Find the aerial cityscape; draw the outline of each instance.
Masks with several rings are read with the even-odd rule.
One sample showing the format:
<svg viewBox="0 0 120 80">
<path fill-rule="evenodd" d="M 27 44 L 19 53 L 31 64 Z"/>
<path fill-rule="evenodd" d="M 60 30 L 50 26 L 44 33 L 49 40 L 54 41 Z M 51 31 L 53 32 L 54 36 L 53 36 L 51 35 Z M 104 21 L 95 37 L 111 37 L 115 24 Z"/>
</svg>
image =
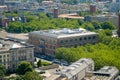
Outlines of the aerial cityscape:
<svg viewBox="0 0 120 80">
<path fill-rule="evenodd" d="M 120 80 L 120 0 L 0 0 L 0 80 Z"/>
</svg>

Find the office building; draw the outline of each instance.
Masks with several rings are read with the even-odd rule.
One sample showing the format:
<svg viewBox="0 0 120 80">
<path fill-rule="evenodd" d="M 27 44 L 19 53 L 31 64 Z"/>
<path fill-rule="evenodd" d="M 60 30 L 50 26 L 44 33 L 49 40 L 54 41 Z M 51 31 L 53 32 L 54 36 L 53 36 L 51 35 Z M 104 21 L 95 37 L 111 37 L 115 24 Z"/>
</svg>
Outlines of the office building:
<svg viewBox="0 0 120 80">
<path fill-rule="evenodd" d="M 16 67 L 17 68 L 19 63 L 22 61 L 27 61 L 31 63 L 33 66 L 34 60 L 34 47 L 28 44 L 20 43 L 12 40 L 6 39 L 2 39 L 1 37 L 0 42 L 0 65 L 1 63 L 4 67 L 5 66 L 6 69 L 12 72 L 16 71 Z"/>
<path fill-rule="evenodd" d="M 31 44 L 33 44 L 35 46 L 35 50 L 38 54 L 39 53 L 52 56 L 54 57 L 55 53 L 55 50 L 60 47 L 75 47 L 89 43 L 94 44 L 98 42 L 97 37 L 98 37 L 97 33 L 88 31 L 82 28 L 76 29 L 71 29 L 63 28 L 65 29 L 55 30 L 54 29 L 48 30 L 42 30 L 38 31 L 30 32 L 28 36 L 29 38 L 28 42 Z"/>
</svg>

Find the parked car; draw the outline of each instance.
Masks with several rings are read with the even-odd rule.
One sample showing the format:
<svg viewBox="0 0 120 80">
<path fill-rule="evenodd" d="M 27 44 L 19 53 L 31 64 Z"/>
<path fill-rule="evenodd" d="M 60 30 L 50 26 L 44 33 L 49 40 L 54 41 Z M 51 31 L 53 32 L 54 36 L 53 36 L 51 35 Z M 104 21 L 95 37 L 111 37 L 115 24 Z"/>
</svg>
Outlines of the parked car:
<svg viewBox="0 0 120 80">
<path fill-rule="evenodd" d="M 54 59 L 53 62 L 54 63 L 60 64 L 61 63 L 58 59 Z"/>
</svg>

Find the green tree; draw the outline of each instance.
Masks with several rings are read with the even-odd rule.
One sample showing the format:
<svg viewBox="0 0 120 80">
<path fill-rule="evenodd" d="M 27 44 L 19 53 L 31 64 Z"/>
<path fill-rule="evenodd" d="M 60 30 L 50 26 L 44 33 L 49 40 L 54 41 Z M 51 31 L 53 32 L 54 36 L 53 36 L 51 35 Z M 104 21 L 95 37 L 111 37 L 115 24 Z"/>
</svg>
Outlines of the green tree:
<svg viewBox="0 0 120 80">
<path fill-rule="evenodd" d="M 91 31 L 95 30 L 94 26 L 89 22 L 87 22 L 83 24 L 82 27 L 90 31 Z"/>
<path fill-rule="evenodd" d="M 108 21 L 101 23 L 102 30 L 103 29 L 111 29 L 109 30 L 115 29 L 115 26 L 109 21 Z"/>
<path fill-rule="evenodd" d="M 34 15 L 27 15 L 26 18 L 27 18 L 27 22 L 29 22 L 33 20 L 38 20 L 38 17 Z"/>
<path fill-rule="evenodd" d="M 19 75 L 24 75 L 25 73 L 30 71 L 31 73 L 33 70 L 33 68 L 29 62 L 24 61 L 22 62 L 18 65 L 17 72 Z"/>
<path fill-rule="evenodd" d="M 5 76 L 6 70 L 4 66 L 0 65 L 0 78 L 3 78 Z"/>
<path fill-rule="evenodd" d="M 61 3 L 73 4 L 77 4 L 77 0 L 61 0 Z"/>
<path fill-rule="evenodd" d="M 26 72 L 24 76 L 24 79 L 27 80 L 42 80 L 41 76 L 36 72 Z"/>
<path fill-rule="evenodd" d="M 107 44 L 112 40 L 111 35 L 112 37 L 112 31 L 108 29 L 104 30 L 99 30 L 98 33 L 99 37 L 98 38 L 99 42 L 101 42 L 105 44 Z"/>
<path fill-rule="evenodd" d="M 78 19 L 78 24 L 81 25 L 85 22 L 84 21 L 80 19 Z"/>
<path fill-rule="evenodd" d="M 39 67 L 42 66 L 42 63 L 40 59 L 37 63 L 38 68 Z"/>
<path fill-rule="evenodd" d="M 71 62 L 77 61 L 78 59 L 83 58 L 92 58 L 94 60 L 95 66 L 95 70 L 97 70 L 106 65 L 109 66 L 116 66 L 120 71 L 120 62 L 119 58 L 120 58 L 119 54 L 120 50 L 120 39 L 118 38 L 106 37 L 110 39 L 107 39 L 104 41 L 104 42 L 96 44 L 95 45 L 89 44 L 82 46 L 80 46 L 76 48 L 58 48 L 56 51 L 56 58 L 63 59 L 70 63 Z M 61 55 L 59 58 L 60 53 Z M 106 40 L 108 40 L 110 41 L 106 41 Z"/>
<path fill-rule="evenodd" d="M 101 27 L 98 21 L 92 21 L 92 25 L 93 25 L 95 29 L 100 29 Z"/>
</svg>

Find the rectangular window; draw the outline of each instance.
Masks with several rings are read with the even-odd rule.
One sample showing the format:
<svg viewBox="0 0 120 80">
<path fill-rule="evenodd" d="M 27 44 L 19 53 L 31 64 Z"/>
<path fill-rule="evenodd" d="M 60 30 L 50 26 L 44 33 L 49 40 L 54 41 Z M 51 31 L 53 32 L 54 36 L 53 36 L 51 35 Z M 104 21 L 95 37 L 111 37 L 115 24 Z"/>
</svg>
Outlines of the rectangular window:
<svg viewBox="0 0 120 80">
<path fill-rule="evenodd" d="M 93 39 L 97 38 L 95 37 L 97 36 L 93 36 Z"/>
<path fill-rule="evenodd" d="M 63 40 L 61 40 L 60 43 L 63 43 Z"/>
<path fill-rule="evenodd" d="M 5 58 L 4 61 L 5 62 L 6 62 Z"/>
<path fill-rule="evenodd" d="M 77 41 L 77 39 L 74 40 Z"/>
<path fill-rule="evenodd" d="M 68 42 L 68 40 L 65 40 L 65 42 Z"/>
<path fill-rule="evenodd" d="M 82 39 L 83 38 L 79 38 L 80 42 Z"/>
<path fill-rule="evenodd" d="M 9 54 L 6 56 L 9 57 Z"/>
<path fill-rule="evenodd" d="M 70 41 L 71 42 L 73 42 L 72 38 Z"/>
<path fill-rule="evenodd" d="M 4 59 L 6 56 L 7 55 L 4 55 Z"/>
<path fill-rule="evenodd" d="M 88 38 L 84 37 L 84 41 L 85 40 Z"/>
<path fill-rule="evenodd" d="M 91 39 L 91 37 L 88 37 L 88 39 Z"/>
</svg>

